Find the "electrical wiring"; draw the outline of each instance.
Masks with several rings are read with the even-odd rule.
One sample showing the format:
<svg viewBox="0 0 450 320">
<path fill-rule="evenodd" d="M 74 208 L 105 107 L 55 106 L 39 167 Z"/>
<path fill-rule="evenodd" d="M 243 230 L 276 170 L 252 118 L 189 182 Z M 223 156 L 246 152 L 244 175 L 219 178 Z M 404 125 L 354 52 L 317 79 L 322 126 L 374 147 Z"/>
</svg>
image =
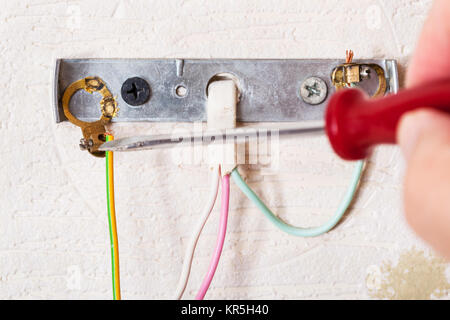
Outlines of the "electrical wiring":
<svg viewBox="0 0 450 320">
<path fill-rule="evenodd" d="M 198 240 L 203 229 L 214 207 L 216 200 L 219 186 L 220 174 L 218 165 L 213 168 L 211 175 L 211 179 L 209 195 L 201 215 L 200 220 L 198 224 L 193 233 L 185 255 L 181 274 L 180 276 L 175 294 L 175 299 L 181 299 L 182 297 L 188 282 L 191 269 L 192 263 L 193 258 Z"/>
<path fill-rule="evenodd" d="M 354 52 L 351 50 L 346 50 L 346 64 L 348 64 L 352 63 L 354 55 Z"/>
<path fill-rule="evenodd" d="M 214 275 L 218 265 L 223 247 L 226 233 L 227 226 L 229 205 L 230 189 L 230 175 L 226 175 L 222 177 L 221 192 L 221 210 L 219 230 L 216 246 L 212 259 L 210 263 L 209 269 L 195 298 L 197 300 L 202 300 L 204 297 L 209 287 Z"/>
<path fill-rule="evenodd" d="M 106 154 L 106 169 L 107 199 L 108 219 L 110 239 L 111 255 L 112 276 L 113 296 L 113 300 L 121 300 L 120 285 L 119 264 L 118 241 L 116 220 L 115 211 L 114 186 L 113 154 L 113 152 L 107 151 Z M 115 138 L 111 135 L 106 135 L 106 142 L 114 139 Z"/>
<path fill-rule="evenodd" d="M 241 190 L 258 208 L 273 224 L 283 231 L 294 236 L 305 237 L 312 237 L 320 235 L 329 231 L 338 223 L 350 205 L 358 188 L 365 162 L 363 161 L 358 161 L 352 175 L 351 182 L 343 199 L 333 216 L 324 224 L 320 226 L 307 228 L 297 227 L 288 224 L 275 215 L 261 200 L 249 186 L 245 182 L 236 168 L 232 171 L 231 176 L 233 180 Z"/>
</svg>

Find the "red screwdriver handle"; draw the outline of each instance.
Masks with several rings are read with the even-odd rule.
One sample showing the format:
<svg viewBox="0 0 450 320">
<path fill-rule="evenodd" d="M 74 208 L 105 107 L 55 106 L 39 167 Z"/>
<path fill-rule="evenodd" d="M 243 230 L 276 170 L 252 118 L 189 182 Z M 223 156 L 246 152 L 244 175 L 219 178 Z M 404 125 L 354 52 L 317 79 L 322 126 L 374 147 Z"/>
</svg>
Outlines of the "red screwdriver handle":
<svg viewBox="0 0 450 320">
<path fill-rule="evenodd" d="M 436 109 L 450 113 L 450 79 L 400 91 L 399 93 L 380 98 L 370 99 L 364 91 L 357 89 L 344 89 L 337 92 L 330 99 L 326 112 L 326 131 L 331 144 L 335 152 L 342 158 L 348 160 L 357 160 L 366 158 L 373 146 L 380 144 L 396 144 L 396 131 L 399 120 L 404 113 L 418 108 L 427 107 Z"/>
</svg>

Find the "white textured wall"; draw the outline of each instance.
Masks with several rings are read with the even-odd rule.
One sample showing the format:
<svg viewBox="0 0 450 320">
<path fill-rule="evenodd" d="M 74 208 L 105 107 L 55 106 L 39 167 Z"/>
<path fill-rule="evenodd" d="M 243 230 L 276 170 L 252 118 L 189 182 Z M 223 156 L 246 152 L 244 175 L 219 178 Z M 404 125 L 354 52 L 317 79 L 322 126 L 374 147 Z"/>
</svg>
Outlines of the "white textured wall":
<svg viewBox="0 0 450 320">
<path fill-rule="evenodd" d="M 0 134 L 1 138 L 0 195 L 0 299 L 111 298 L 110 256 L 105 197 L 104 162 L 77 149 L 81 131 L 69 123 L 54 124 L 51 107 L 51 81 L 54 59 L 74 57 L 215 58 L 327 58 L 344 57 L 346 48 L 354 49 L 357 58 L 397 58 L 405 68 L 431 0 L 349 0 L 173 1 L 80 1 L 34 0 L 12 1 L 0 0 Z M 270 224 L 232 183 L 229 230 L 221 261 L 207 298 L 370 298 L 372 291 L 382 290 L 384 265 L 393 264 L 414 248 L 425 249 L 431 273 L 442 271 L 442 263 L 433 262 L 432 254 L 406 226 L 401 207 L 402 158 L 397 147 L 378 148 L 370 160 L 358 198 L 346 218 L 335 230 L 321 237 L 305 239 L 286 235 Z M 202 165 L 177 165 L 170 161 L 170 150 L 116 154 L 116 194 L 123 298 L 151 299 L 172 297 L 181 268 L 183 253 L 206 195 L 207 171 Z M 306 226 L 324 222 L 336 207 L 350 177 L 352 166 L 333 156 L 324 137 L 282 142 L 280 171 L 274 175 L 260 175 L 257 167 L 240 169 L 251 185 L 280 216 L 295 224 Z M 217 207 L 201 238 L 186 296 L 193 297 L 206 271 L 216 238 L 218 212 Z M 112 127 L 117 137 L 139 133 L 166 132 L 178 124 L 127 124 Z"/>
</svg>

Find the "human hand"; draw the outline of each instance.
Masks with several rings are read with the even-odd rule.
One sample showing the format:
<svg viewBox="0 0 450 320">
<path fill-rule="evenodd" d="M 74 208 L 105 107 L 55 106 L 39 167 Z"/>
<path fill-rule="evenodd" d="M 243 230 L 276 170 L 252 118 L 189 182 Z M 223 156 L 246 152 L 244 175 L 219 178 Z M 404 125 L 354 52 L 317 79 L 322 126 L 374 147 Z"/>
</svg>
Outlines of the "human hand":
<svg viewBox="0 0 450 320">
<path fill-rule="evenodd" d="M 407 164 L 407 169 L 404 182 L 404 208 L 407 220 L 412 227 L 422 238 L 428 242 L 439 252 L 450 260 L 450 115 L 442 112 L 429 109 L 422 109 L 406 113 L 401 119 L 397 131 L 397 140 L 404 154 Z M 436 80 L 450 78 L 450 0 L 436 0 L 433 4 L 428 18 L 425 24 L 407 74 L 407 87 L 416 86 Z"/>
</svg>

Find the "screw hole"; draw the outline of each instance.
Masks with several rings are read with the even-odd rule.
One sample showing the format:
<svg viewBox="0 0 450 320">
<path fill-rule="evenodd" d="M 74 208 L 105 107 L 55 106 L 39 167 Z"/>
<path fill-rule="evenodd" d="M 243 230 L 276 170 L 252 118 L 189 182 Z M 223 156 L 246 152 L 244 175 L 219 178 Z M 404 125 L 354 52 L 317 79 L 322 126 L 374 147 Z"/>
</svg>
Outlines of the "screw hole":
<svg viewBox="0 0 450 320">
<path fill-rule="evenodd" d="M 178 85 L 175 89 L 175 93 L 177 97 L 182 98 L 186 96 L 188 91 L 186 87 L 182 85 Z"/>
</svg>

